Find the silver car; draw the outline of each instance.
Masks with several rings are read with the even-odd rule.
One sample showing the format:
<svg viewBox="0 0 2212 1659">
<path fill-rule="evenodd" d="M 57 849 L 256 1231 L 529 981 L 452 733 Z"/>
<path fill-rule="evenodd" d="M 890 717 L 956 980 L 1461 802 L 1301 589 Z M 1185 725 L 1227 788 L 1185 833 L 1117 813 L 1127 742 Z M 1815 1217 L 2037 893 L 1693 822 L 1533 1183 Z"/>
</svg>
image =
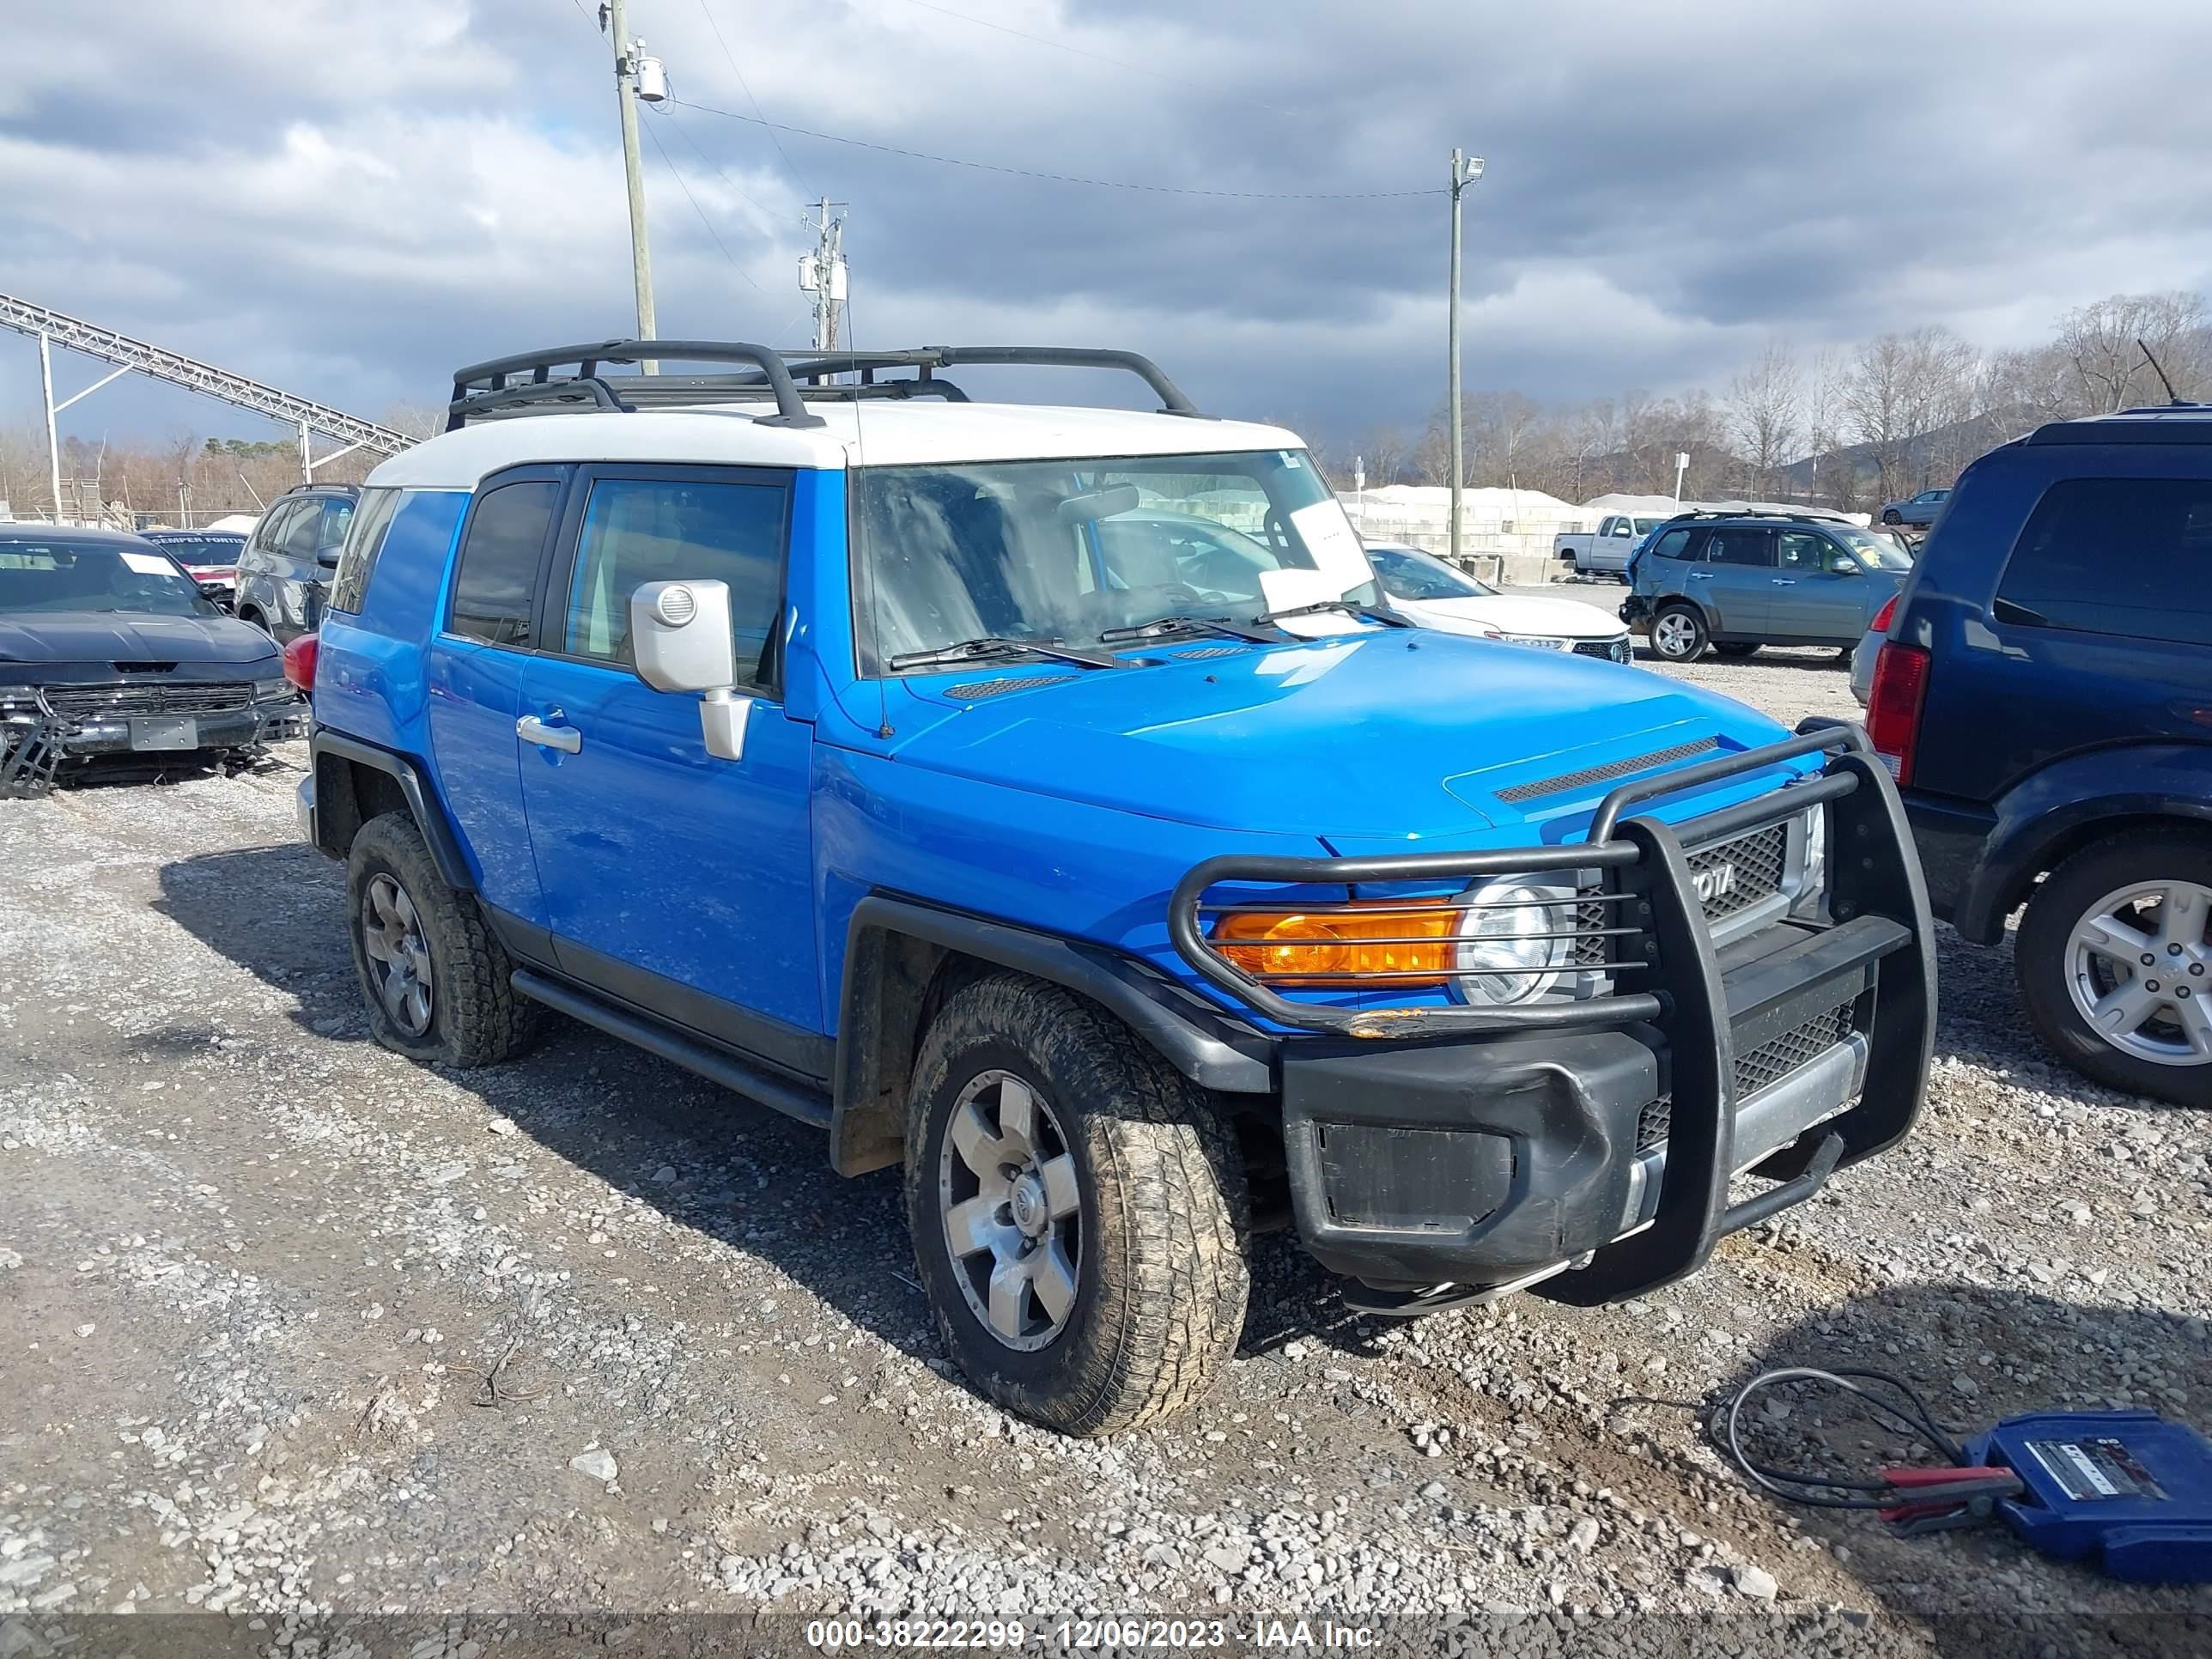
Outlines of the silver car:
<svg viewBox="0 0 2212 1659">
<path fill-rule="evenodd" d="M 358 496 L 358 488 L 349 485 L 301 486 L 276 499 L 259 520 L 237 560 L 233 608 L 237 616 L 283 642 L 319 627 L 329 578 L 337 563 Z"/>
</svg>

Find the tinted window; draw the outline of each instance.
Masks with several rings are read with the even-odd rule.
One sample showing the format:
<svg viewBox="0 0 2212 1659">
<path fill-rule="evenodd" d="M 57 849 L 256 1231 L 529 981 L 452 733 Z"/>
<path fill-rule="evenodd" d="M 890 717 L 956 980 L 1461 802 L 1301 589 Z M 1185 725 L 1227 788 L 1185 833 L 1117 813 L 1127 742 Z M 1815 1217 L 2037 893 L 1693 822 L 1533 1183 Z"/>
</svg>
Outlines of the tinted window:
<svg viewBox="0 0 2212 1659">
<path fill-rule="evenodd" d="M 307 501 L 295 504 L 292 515 L 287 518 L 283 527 L 282 550 L 289 556 L 310 561 L 313 558 L 318 544 L 318 530 L 322 511 L 322 502 Z"/>
<path fill-rule="evenodd" d="M 356 510 L 351 514 L 349 532 L 331 587 L 329 605 L 333 610 L 357 615 L 364 601 L 369 578 L 403 492 L 391 488 L 365 490 Z"/>
<path fill-rule="evenodd" d="M 451 608 L 450 631 L 495 644 L 520 646 L 532 645 L 532 615 L 544 548 L 562 487 L 552 480 L 532 480 L 501 485 L 486 491 L 477 501 L 460 554 Z"/>
<path fill-rule="evenodd" d="M 1774 532 L 1764 528 L 1723 526 L 1715 527 L 1709 533 L 1705 553 L 1708 562 L 1751 567 L 1771 568 L 1775 562 Z"/>
<path fill-rule="evenodd" d="M 2212 480 L 2079 479 L 2057 483 L 2045 493 L 2023 530 L 2001 581 L 1995 608 L 1999 621 L 2212 646 Z"/>
<path fill-rule="evenodd" d="M 770 669 L 769 649 L 781 608 L 786 491 L 777 485 L 755 483 L 601 479 L 592 484 L 583 521 L 567 607 L 563 649 L 569 654 L 627 665 L 635 662 L 629 637 L 631 595 L 641 584 L 665 580 L 715 580 L 728 586 L 739 683 L 766 684 Z"/>
<path fill-rule="evenodd" d="M 1654 556 L 1668 559 L 1680 559 L 1686 556 L 1692 531 L 1686 526 L 1664 532 L 1649 550 Z"/>
<path fill-rule="evenodd" d="M 355 511 L 355 502 L 349 498 L 335 497 L 326 500 L 323 505 L 317 538 L 318 550 L 340 547 L 344 544 Z"/>
<path fill-rule="evenodd" d="M 252 537 L 252 546 L 258 550 L 273 551 L 280 548 L 289 527 L 295 520 L 303 502 L 281 502 L 267 511 L 256 526 Z"/>
</svg>

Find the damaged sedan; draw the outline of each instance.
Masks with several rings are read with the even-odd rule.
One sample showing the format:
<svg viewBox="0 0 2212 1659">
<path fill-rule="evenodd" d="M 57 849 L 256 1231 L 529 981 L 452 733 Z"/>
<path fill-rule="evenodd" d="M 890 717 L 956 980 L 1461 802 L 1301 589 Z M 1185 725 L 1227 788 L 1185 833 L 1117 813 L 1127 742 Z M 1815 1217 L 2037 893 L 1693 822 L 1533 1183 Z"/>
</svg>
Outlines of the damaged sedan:
<svg viewBox="0 0 2212 1659">
<path fill-rule="evenodd" d="M 223 613 L 168 554 L 142 538 L 100 529 L 0 524 L 0 793 L 21 794 L 89 778 L 143 778 L 251 762 L 264 742 L 299 734 L 306 708 L 268 635 Z"/>
</svg>

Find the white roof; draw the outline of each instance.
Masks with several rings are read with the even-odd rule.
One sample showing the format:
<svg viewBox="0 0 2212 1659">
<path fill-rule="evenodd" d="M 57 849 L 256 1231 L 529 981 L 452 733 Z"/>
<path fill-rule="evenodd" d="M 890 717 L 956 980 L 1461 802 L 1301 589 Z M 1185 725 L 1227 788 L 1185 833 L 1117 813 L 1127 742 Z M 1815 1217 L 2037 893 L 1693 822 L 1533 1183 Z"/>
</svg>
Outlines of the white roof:
<svg viewBox="0 0 2212 1659">
<path fill-rule="evenodd" d="M 763 423 L 775 410 L 767 403 L 622 412 L 597 411 L 495 418 L 430 439 L 380 464 L 367 481 L 373 486 L 471 489 L 488 473 L 520 464 L 572 462 L 702 463 L 811 468 L 1186 454 L 1304 448 L 1303 441 L 1280 427 L 1111 409 L 927 400 L 813 403 L 825 425 L 799 429 Z"/>
</svg>

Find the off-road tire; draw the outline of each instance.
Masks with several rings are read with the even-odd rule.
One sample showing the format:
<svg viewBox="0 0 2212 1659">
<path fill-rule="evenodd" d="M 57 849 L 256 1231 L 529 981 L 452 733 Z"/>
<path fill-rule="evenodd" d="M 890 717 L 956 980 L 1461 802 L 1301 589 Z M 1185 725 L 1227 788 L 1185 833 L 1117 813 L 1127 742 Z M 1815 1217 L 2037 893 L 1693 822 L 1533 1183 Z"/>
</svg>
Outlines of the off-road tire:
<svg viewBox="0 0 2212 1659">
<path fill-rule="evenodd" d="M 496 1064 L 521 1053 L 536 1034 L 541 1011 L 511 988 L 512 960 L 487 926 L 474 896 L 447 886 L 410 815 L 395 811 L 373 818 L 355 835 L 347 861 L 348 938 L 374 1041 L 415 1060 L 465 1068 Z M 431 966 L 432 1000 L 429 1027 L 421 1036 L 410 1036 L 392 1020 L 376 992 L 363 939 L 362 915 L 366 888 L 379 873 L 390 875 L 405 893 L 418 915 Z"/>
<path fill-rule="evenodd" d="M 1061 988 L 1011 974 L 973 981 L 947 998 L 925 1032 L 908 1098 L 905 1194 L 918 1268 L 945 1346 L 978 1391 L 1012 1413 L 1073 1437 L 1107 1435 L 1177 1412 L 1202 1397 L 1234 1352 L 1243 1325 L 1249 1291 L 1247 1186 L 1231 1133 L 1204 1093 L 1104 1011 Z M 1000 1342 L 966 1302 L 946 1241 L 939 1196 L 939 1158 L 954 1108 L 972 1080 L 995 1070 L 1024 1081 L 1065 1125 L 1080 1181 L 1082 1240 L 1075 1300 L 1064 1327 L 1045 1346 L 1023 1352 Z"/>
<path fill-rule="evenodd" d="M 1715 643 L 1711 647 L 1715 654 L 1725 659 L 1747 659 L 1756 654 L 1761 648 L 1760 641 Z"/>
<path fill-rule="evenodd" d="M 2098 1082 L 2132 1093 L 2192 1107 L 2212 1107 L 2212 1065 L 2166 1065 L 2122 1052 L 2093 1030 L 2075 1005 L 2068 987 L 2072 931 L 2100 899 L 2136 882 L 2160 878 L 2185 879 L 2212 887 L 2212 836 L 2184 828 L 2154 828 L 2123 834 L 2075 854 L 2042 882 L 2030 900 L 2015 939 L 2015 971 L 2031 1023 L 2045 1048 L 2065 1064 Z"/>
<path fill-rule="evenodd" d="M 1702 613 L 1696 605 L 1680 600 L 1662 605 L 1653 615 L 1649 636 L 1654 654 L 1664 661 L 1682 664 L 1693 663 L 1705 655 L 1711 644 L 1710 629 Z M 1678 618 L 1688 625 L 1687 643 L 1672 650 L 1662 643 L 1662 623 L 1670 618 Z"/>
</svg>

